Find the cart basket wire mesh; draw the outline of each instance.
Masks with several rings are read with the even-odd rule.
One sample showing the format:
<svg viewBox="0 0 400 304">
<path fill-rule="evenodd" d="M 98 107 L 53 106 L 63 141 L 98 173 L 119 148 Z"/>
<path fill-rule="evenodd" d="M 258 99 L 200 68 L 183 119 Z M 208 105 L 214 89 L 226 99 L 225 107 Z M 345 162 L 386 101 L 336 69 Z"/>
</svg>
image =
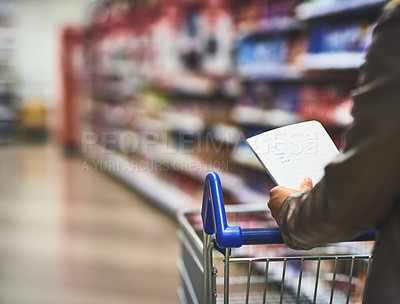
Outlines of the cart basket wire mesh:
<svg viewBox="0 0 400 304">
<path fill-rule="evenodd" d="M 220 179 L 214 171 L 206 176 L 204 190 L 202 211 L 189 211 L 178 214 L 180 229 L 178 233 L 181 241 L 181 258 L 178 263 L 183 284 L 177 289 L 182 303 L 344 303 L 362 303 L 366 283 L 372 259 L 371 253 L 374 245 L 375 231 L 369 231 L 354 240 L 305 251 L 296 251 L 285 246 L 279 230 L 265 206 L 253 205 L 242 205 L 230 206 L 225 210 Z"/>
</svg>

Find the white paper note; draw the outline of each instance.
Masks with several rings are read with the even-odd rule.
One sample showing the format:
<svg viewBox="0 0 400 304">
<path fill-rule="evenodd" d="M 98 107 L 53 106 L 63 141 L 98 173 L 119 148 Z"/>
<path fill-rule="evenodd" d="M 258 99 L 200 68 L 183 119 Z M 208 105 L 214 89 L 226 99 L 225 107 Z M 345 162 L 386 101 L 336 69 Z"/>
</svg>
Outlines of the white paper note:
<svg viewBox="0 0 400 304">
<path fill-rule="evenodd" d="M 278 128 L 249 138 L 245 140 L 276 184 L 295 189 L 299 189 L 301 181 L 306 177 L 310 177 L 313 181 L 314 185 L 320 181 L 324 174 L 324 168 L 328 164 L 340 153 L 323 126 L 318 121 L 309 121 Z"/>
</svg>

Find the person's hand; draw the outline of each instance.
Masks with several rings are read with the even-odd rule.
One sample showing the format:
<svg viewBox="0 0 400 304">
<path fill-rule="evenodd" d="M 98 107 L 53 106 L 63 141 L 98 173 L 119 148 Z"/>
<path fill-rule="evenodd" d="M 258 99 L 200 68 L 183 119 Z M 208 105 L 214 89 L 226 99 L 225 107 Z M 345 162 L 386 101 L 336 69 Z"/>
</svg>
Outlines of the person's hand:
<svg viewBox="0 0 400 304">
<path fill-rule="evenodd" d="M 305 192 L 311 189 L 312 189 L 313 185 L 312 179 L 308 177 L 303 179 L 300 186 L 300 190 L 296 190 L 287 188 L 282 186 L 277 186 L 271 189 L 270 192 L 270 198 L 268 204 L 268 206 L 274 219 L 277 221 L 279 217 L 280 209 L 282 204 L 289 195 L 296 193 Z"/>
</svg>

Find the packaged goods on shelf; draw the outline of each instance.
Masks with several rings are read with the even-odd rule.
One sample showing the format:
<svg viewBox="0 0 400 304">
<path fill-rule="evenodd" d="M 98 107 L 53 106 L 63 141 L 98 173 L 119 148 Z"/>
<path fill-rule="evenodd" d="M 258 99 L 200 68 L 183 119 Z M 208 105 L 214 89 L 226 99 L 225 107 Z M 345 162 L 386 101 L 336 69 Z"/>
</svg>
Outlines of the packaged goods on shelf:
<svg viewBox="0 0 400 304">
<path fill-rule="evenodd" d="M 154 56 L 151 69 L 156 73 L 161 71 L 165 74 L 178 74 L 185 70 L 193 70 L 201 71 L 207 74 L 222 76 L 230 73 L 232 63 L 230 54 L 233 48 L 234 34 L 232 17 L 223 1 L 217 2 L 208 1 L 206 5 L 193 4 L 181 5 L 174 1 L 169 3 L 160 8 L 161 10 L 160 16 L 152 26 L 152 41 Z"/>
<path fill-rule="evenodd" d="M 290 40 L 285 37 L 277 37 L 273 38 L 259 39 L 261 40 L 245 39 L 241 40 L 238 44 L 237 62 L 239 75 L 246 78 L 270 78 L 295 79 L 301 77 L 301 67 L 297 65 L 301 62 L 296 58 L 300 55 L 298 51 L 298 45 L 302 44 L 302 39 L 292 39 Z"/>
<path fill-rule="evenodd" d="M 244 140 L 243 134 L 238 127 L 233 126 L 219 123 L 218 123 L 211 126 L 211 130 L 212 138 L 221 143 L 224 143 L 230 145 L 236 145 Z"/>
<path fill-rule="evenodd" d="M 267 1 L 244 1 L 238 5 L 238 28 L 239 34 L 250 34 L 256 32 L 267 32 L 297 29 L 298 25 L 294 17 L 296 1 Z"/>
<path fill-rule="evenodd" d="M 6 144 L 15 142 L 17 139 L 20 127 L 20 108 L 21 104 L 17 92 L 18 78 L 15 71 L 13 56 L 15 52 L 15 40 L 17 29 L 13 26 L 14 6 L 11 2 L 3 2 L 0 3 L 0 144 Z"/>
<path fill-rule="evenodd" d="M 370 20 L 362 20 L 358 22 L 333 23 L 319 22 L 313 25 L 309 41 L 309 49 L 307 54 L 304 59 L 305 69 L 356 69 L 364 62 L 364 56 L 363 52 L 367 43 L 372 24 Z"/>
<path fill-rule="evenodd" d="M 299 88 L 299 84 L 274 84 L 274 85 L 266 83 L 255 82 L 246 86 L 243 91 L 242 95 L 238 99 L 239 105 L 246 106 L 251 106 L 258 107 L 266 109 L 280 109 L 284 111 L 293 112 L 296 110 L 298 102 Z"/>
<path fill-rule="evenodd" d="M 350 0 L 346 1 L 336 0 L 315 0 L 311 1 L 305 1 L 299 5 L 296 9 L 296 13 L 297 17 L 301 20 L 306 20 L 316 18 L 321 18 L 328 17 L 334 15 L 358 13 L 365 10 L 373 10 L 378 11 L 377 8 L 381 7 L 388 0 Z"/>
<path fill-rule="evenodd" d="M 243 144 L 237 148 L 233 154 L 232 152 L 232 160 L 237 163 L 259 170 L 263 172 L 265 172 L 265 170 L 260 163 L 254 156 L 254 155 L 251 150 L 246 144 Z"/>
<path fill-rule="evenodd" d="M 272 39 L 263 41 L 250 41 L 246 40 L 239 43 L 238 50 L 238 66 L 252 64 L 257 65 L 259 64 L 268 66 L 268 64 L 275 65 L 282 65 L 286 63 L 288 54 L 288 43 L 285 39 L 281 38 Z"/>
<path fill-rule="evenodd" d="M 133 142 L 123 150 L 107 142 L 102 145 L 128 157 L 139 158 L 147 164 L 163 163 L 166 170 L 149 172 L 176 186 L 185 193 L 195 192 L 193 182 L 201 189 L 205 172 L 215 169 L 224 176 L 224 191 L 229 193 L 229 203 L 257 202 L 265 206 L 268 196 L 267 188 L 273 186 L 264 170 L 244 144 L 245 138 L 270 129 L 305 120 L 318 120 L 322 122 L 338 146 L 341 146 L 340 133 L 352 122 L 350 93 L 356 82 L 349 70 L 359 66 L 363 59 L 363 48 L 375 16 L 368 10 L 365 17 L 360 10 L 354 19 L 345 14 L 343 18 L 312 18 L 300 23 L 299 10 L 323 3 L 293 0 L 175 1 L 146 2 L 127 7 L 125 12 L 110 13 L 110 19 L 102 23 L 96 21 L 91 25 L 92 35 L 87 37 L 85 63 L 89 72 L 88 104 L 85 108 L 86 126 L 100 138 L 102 133 L 112 132 L 118 136 L 132 132 L 140 143 L 152 146 L 146 153 Z M 324 7 L 340 6 L 345 2 L 350 5 L 358 1 L 324 1 Z M 175 153 L 164 153 L 166 145 Z M 214 162 L 222 166 L 213 166 Z"/>
<path fill-rule="evenodd" d="M 346 94 L 346 90 L 342 91 L 336 87 L 323 87 L 312 85 L 307 85 L 302 87 L 300 94 L 300 100 L 298 110 L 299 115 L 305 120 L 315 119 L 320 121 L 327 126 L 345 126 L 349 125 L 352 121 L 351 111 L 352 107 L 352 102 L 350 96 Z"/>
<path fill-rule="evenodd" d="M 288 112 L 284 110 L 278 109 L 265 110 L 260 108 L 255 107 L 243 106 L 238 106 L 234 108 L 232 113 L 232 117 L 234 121 L 240 124 L 247 125 L 254 125 L 263 126 L 266 128 L 272 128 L 294 123 L 299 120 L 296 114 Z"/>
<path fill-rule="evenodd" d="M 371 29 L 371 22 L 365 20 L 359 22 L 337 23 L 330 23 L 320 22 L 314 25 L 311 33 L 309 45 L 309 53 L 323 53 L 342 52 L 359 53 L 363 52 L 366 43 Z"/>
</svg>

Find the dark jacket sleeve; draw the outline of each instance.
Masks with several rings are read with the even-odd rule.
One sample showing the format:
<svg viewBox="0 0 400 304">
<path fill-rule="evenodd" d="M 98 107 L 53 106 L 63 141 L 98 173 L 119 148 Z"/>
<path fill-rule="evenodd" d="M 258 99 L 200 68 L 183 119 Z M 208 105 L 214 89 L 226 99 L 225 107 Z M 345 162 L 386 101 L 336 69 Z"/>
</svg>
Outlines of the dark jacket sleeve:
<svg viewBox="0 0 400 304">
<path fill-rule="evenodd" d="M 353 97 L 354 101 L 353 113 L 354 121 L 346 136 L 346 143 L 343 153 L 334 161 L 325 168 L 325 176 L 313 189 L 305 193 L 292 195 L 286 199 L 282 205 L 278 221 L 283 238 L 288 246 L 298 249 L 307 249 L 333 242 L 348 240 L 371 228 L 377 228 L 389 217 L 395 201 L 400 194 L 400 7 L 397 6 L 384 12 L 373 32 L 372 42 L 366 56 L 366 60 L 360 72 L 358 87 Z"/>
</svg>

